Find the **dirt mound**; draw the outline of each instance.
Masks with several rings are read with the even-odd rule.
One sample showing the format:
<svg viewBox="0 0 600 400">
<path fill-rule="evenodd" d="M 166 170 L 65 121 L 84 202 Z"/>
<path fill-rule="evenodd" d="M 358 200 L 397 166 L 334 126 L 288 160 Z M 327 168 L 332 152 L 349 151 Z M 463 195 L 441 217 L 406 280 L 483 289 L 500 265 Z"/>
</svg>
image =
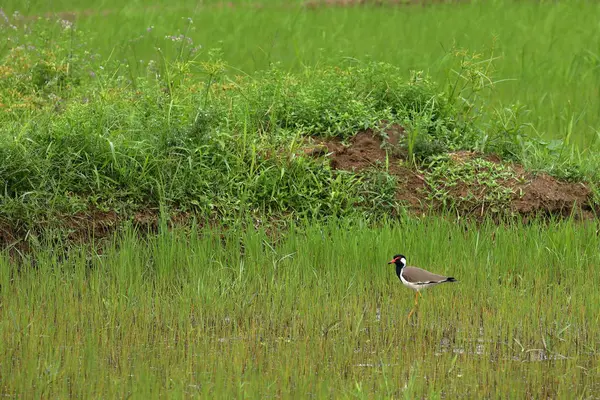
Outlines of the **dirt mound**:
<svg viewBox="0 0 600 400">
<path fill-rule="evenodd" d="M 317 146 L 308 149 L 307 153 L 313 156 L 320 156 L 329 153 L 330 165 L 335 169 L 353 171 L 360 171 L 366 168 L 373 167 L 385 164 L 387 154 L 390 153 L 396 159 L 406 155 L 400 155 L 396 148 L 400 138 L 404 133 L 404 129 L 398 125 L 394 125 L 382 133 L 376 133 L 370 130 L 360 132 L 351 138 L 347 146 L 338 139 L 332 139 L 324 141 L 316 140 Z M 397 168 L 394 164 L 393 168 Z"/>
<path fill-rule="evenodd" d="M 503 186 L 512 190 L 513 194 L 510 206 L 512 211 L 522 215 L 568 216 L 575 211 L 577 215 L 585 217 L 593 217 L 592 209 L 590 205 L 591 197 L 591 191 L 584 183 L 563 182 L 544 173 L 535 174 L 524 170 L 520 164 L 505 164 L 510 167 L 513 178 L 502 181 Z M 462 151 L 449 154 L 452 160 L 457 163 L 464 163 L 479 157 L 495 164 L 501 165 L 502 161 L 497 155 L 484 155 L 468 151 Z M 458 185 L 457 189 L 462 190 L 464 196 L 464 186 Z M 485 188 L 479 189 L 482 193 Z"/>
<path fill-rule="evenodd" d="M 330 161 L 331 167 L 338 170 L 360 172 L 369 168 L 385 168 L 387 162 L 388 172 L 397 178 L 396 200 L 405 203 L 411 211 L 420 212 L 430 209 L 442 209 L 447 205 L 435 200 L 427 200 L 431 188 L 426 178 L 428 170 L 418 171 L 402 165 L 401 161 L 406 160 L 406 153 L 398 149 L 397 145 L 404 132 L 403 128 L 396 125 L 381 133 L 370 130 L 359 132 L 346 144 L 336 139 L 318 142 L 307 153 L 314 157 L 326 156 Z M 527 217 L 538 215 L 547 216 L 567 216 L 572 214 L 584 218 L 590 218 L 594 216 L 591 204 L 591 191 L 582 183 L 573 183 L 560 181 L 546 174 L 535 174 L 527 172 L 518 164 L 503 163 L 499 157 L 494 155 L 484 155 L 469 151 L 461 151 L 448 154 L 449 158 L 456 164 L 470 162 L 476 159 L 483 159 L 492 164 L 504 166 L 510 173 L 510 178 L 499 180 L 498 184 L 512 192 L 509 202 L 506 207 L 509 212 Z M 457 201 L 453 204 L 462 204 L 458 211 L 483 217 L 490 213 L 498 213 L 497 208 L 485 203 L 486 193 L 489 189 L 487 184 L 476 180 L 470 183 L 460 182 L 447 186 L 448 193 Z"/>
<path fill-rule="evenodd" d="M 386 150 L 382 148 L 382 142 L 376 137 L 369 132 L 362 132 L 353 137 L 350 142 L 350 146 L 346 146 L 339 142 L 334 140 L 324 143 L 327 147 L 328 151 L 332 153 L 331 162 L 332 168 L 336 169 L 358 171 L 376 165 L 381 162 L 385 161 Z"/>
<path fill-rule="evenodd" d="M 548 215 L 555 215 L 568 216 L 573 210 L 580 211 L 587 217 L 592 217 L 593 215 L 590 203 L 591 197 L 591 190 L 582 183 L 576 183 L 562 182 L 546 174 L 540 174 L 534 177 L 530 175 L 527 183 L 519 185 L 517 189 L 523 191 L 523 196 L 513 201 L 513 207 L 523 214 L 534 214 L 542 212 Z"/>
</svg>

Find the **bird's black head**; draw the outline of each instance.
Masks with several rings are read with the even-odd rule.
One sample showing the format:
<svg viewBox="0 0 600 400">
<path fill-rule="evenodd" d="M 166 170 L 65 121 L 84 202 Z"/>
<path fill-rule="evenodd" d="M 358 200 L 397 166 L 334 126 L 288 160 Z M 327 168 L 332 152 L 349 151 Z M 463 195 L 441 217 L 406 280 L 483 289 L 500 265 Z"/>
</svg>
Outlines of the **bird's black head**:
<svg viewBox="0 0 600 400">
<path fill-rule="evenodd" d="M 405 256 L 401 254 L 398 254 L 394 256 L 392 260 L 387 263 L 390 264 L 395 264 L 400 267 L 403 268 L 406 264 L 406 258 Z"/>
</svg>

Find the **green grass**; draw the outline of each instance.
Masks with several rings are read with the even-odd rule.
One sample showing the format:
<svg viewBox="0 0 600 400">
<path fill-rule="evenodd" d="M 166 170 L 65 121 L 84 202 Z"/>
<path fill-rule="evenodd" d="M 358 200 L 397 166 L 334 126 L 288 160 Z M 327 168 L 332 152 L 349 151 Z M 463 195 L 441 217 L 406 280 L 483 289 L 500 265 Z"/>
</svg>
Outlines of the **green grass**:
<svg viewBox="0 0 600 400">
<path fill-rule="evenodd" d="M 139 60 L 156 59 L 155 46 L 164 47 L 163 36 L 184 33 L 206 49 L 221 47 L 229 65 L 250 74 L 268 68 L 271 62 L 280 62 L 284 68 L 299 71 L 303 65 L 315 65 L 324 61 L 339 62 L 344 56 L 363 60 L 368 57 L 396 65 L 405 73 L 412 69 L 428 71 L 438 83 L 451 77 L 448 56 L 455 46 L 481 52 L 494 47 L 494 55 L 498 56 L 496 78 L 509 80 L 499 83 L 493 103 L 498 106 L 520 102 L 531 112 L 528 118 L 543 136 L 555 139 L 568 137 L 584 149 L 596 143 L 600 126 L 600 52 L 600 33 L 595 16 L 600 12 L 598 3 L 586 1 L 545 2 L 523 1 L 490 1 L 422 7 L 339 7 L 308 10 L 294 6 L 297 2 L 264 1 L 261 10 L 247 5 L 233 8 L 211 6 L 212 1 L 204 2 L 205 7 L 198 6 L 198 2 L 178 2 L 177 7 L 168 2 L 130 2 L 125 8 L 117 2 L 108 1 L 85 4 L 66 1 L 53 2 L 51 6 L 33 3 L 9 2 L 4 5 L 9 12 L 19 9 L 23 14 L 38 15 L 51 11 L 90 10 L 100 13 L 104 10 L 113 11 L 109 16 L 95 15 L 81 17 L 76 25 L 87 34 L 93 48 L 105 57 L 126 59 L 135 73 L 139 73 Z M 195 22 L 190 30 L 187 25 L 187 17 Z M 155 29 L 149 33 L 145 30 L 151 26 Z"/>
<path fill-rule="evenodd" d="M 227 398 L 303 397 L 368 398 L 499 398 L 588 398 L 598 392 L 598 357 L 600 301 L 598 273 L 598 224 L 554 223 L 506 226 L 456 224 L 437 218 L 405 221 L 374 227 L 348 221 L 266 233 L 261 230 L 176 230 L 141 239 L 135 231 L 127 231 L 98 253 L 87 247 L 64 250 L 45 246 L 19 264 L 0 258 L 0 393 L 5 396 L 59 398 L 120 397 L 145 398 L 197 396 Z M 387 261 L 399 251 L 407 255 L 410 263 L 458 278 L 457 282 L 426 290 L 411 324 L 406 318 L 413 301 L 414 293 L 401 285 Z"/>
</svg>

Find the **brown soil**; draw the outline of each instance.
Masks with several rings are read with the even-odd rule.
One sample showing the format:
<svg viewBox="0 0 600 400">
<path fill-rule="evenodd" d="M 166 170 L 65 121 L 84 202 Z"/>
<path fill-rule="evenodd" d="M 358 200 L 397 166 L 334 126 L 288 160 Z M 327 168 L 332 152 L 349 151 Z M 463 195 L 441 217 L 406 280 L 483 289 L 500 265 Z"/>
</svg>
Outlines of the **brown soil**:
<svg viewBox="0 0 600 400">
<path fill-rule="evenodd" d="M 337 139 L 332 139 L 324 141 L 315 139 L 316 144 L 309 145 L 306 153 L 312 156 L 327 156 L 333 169 L 359 172 L 368 168 L 385 168 L 386 162 L 388 156 L 388 171 L 397 177 L 399 186 L 395 196 L 398 201 L 406 204 L 414 211 L 423 211 L 423 205 L 421 200 L 425 182 L 423 176 L 415 170 L 399 165 L 398 161 L 406 158 L 406 152 L 397 148 L 399 141 L 405 130 L 399 125 L 393 125 L 386 128 L 381 134 L 370 131 L 363 131 L 352 137 L 347 146 Z"/>
<path fill-rule="evenodd" d="M 397 177 L 398 185 L 396 195 L 397 200 L 407 205 L 410 211 L 419 213 L 431 208 L 439 208 L 440 204 L 426 204 L 424 200 L 427 189 L 427 183 L 420 172 L 401 164 L 407 155 L 395 147 L 404 131 L 399 125 L 386 129 L 387 137 L 369 130 L 358 133 L 346 145 L 338 140 L 317 141 L 306 153 L 316 157 L 325 156 L 330 160 L 330 164 L 334 169 L 358 172 L 367 168 L 384 168 L 386 164 L 386 156 L 389 164 L 389 172 Z M 526 171 L 519 164 L 507 164 L 513 171 L 516 178 L 500 184 L 513 190 L 514 196 L 509 206 L 511 213 L 523 216 L 525 221 L 534 216 L 553 216 L 564 217 L 572 214 L 580 218 L 593 218 L 594 214 L 591 199 L 591 191 L 585 184 L 560 181 L 544 173 L 534 174 Z M 449 155 L 456 162 L 465 162 L 476 157 L 482 157 L 494 163 L 503 163 L 497 155 L 482 155 L 474 152 L 460 151 Z M 475 204 L 471 209 L 460 209 L 461 212 L 481 217 L 495 211 L 487 210 L 484 204 Z M 483 194 L 486 189 L 485 185 L 474 189 L 459 185 L 451 190 L 452 196 L 464 196 L 467 190 Z"/>
<path fill-rule="evenodd" d="M 103 238 L 109 235 L 125 222 L 116 212 L 112 211 L 105 212 L 98 210 L 88 214 L 81 213 L 74 216 L 67 216 L 64 220 L 64 225 L 69 229 L 68 240 L 75 242 L 86 242 L 93 238 Z M 160 214 L 158 209 L 149 208 L 134 214 L 130 221 L 133 227 L 141 232 L 159 232 Z M 186 213 L 178 213 L 170 216 L 168 221 L 166 221 L 169 227 L 184 225 L 192 220 L 193 216 Z"/>
<path fill-rule="evenodd" d="M 591 205 L 591 192 L 589 188 L 582 183 L 574 183 L 562 182 L 545 174 L 540 174 L 533 177 L 528 173 L 529 181 L 520 185 L 515 189 L 523 191 L 524 195 L 520 198 L 513 200 L 513 207 L 522 214 L 537 214 L 541 213 L 547 215 L 567 216 L 574 211 L 580 213 L 585 217 L 594 217 L 593 209 Z"/>
<path fill-rule="evenodd" d="M 400 138 L 404 133 L 404 129 L 398 125 L 392 125 L 385 130 L 382 134 L 377 134 L 369 130 L 358 133 L 352 137 L 347 145 L 343 143 L 338 139 L 323 140 L 315 139 L 306 148 L 305 153 L 312 156 L 318 156 L 327 155 L 330 160 L 330 165 L 335 169 L 353 171 L 360 171 L 366 168 L 385 165 L 386 159 L 386 154 L 390 153 L 390 157 L 397 159 L 406 155 L 396 149 Z M 390 168 L 395 170 L 398 168 L 397 163 L 390 163 Z"/>
<path fill-rule="evenodd" d="M 160 219 L 159 209 L 148 209 L 134 214 L 131 218 L 125 218 L 114 211 L 103 211 L 97 210 L 87 213 L 80 213 L 73 215 L 68 215 L 61 218 L 60 225 L 65 230 L 60 232 L 61 238 L 72 244 L 94 244 L 97 252 L 102 253 L 103 244 L 116 231 L 128 221 L 133 227 L 143 234 L 148 233 L 157 233 L 159 229 Z M 37 234 L 12 225 L 0 219 L 0 246 L 12 257 L 25 254 L 34 249 L 31 238 Z M 186 226 L 194 217 L 188 213 L 179 213 L 168 216 L 167 227 Z M 37 229 L 40 233 L 49 225 L 55 226 L 57 223 L 40 222 Z"/>
</svg>

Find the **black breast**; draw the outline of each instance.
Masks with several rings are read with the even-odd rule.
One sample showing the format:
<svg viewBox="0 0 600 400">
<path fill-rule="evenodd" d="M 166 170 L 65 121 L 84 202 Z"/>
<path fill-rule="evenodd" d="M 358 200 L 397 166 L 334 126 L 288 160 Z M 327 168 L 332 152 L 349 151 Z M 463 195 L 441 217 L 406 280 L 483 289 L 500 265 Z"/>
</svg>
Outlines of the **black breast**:
<svg viewBox="0 0 600 400">
<path fill-rule="evenodd" d="M 396 263 L 396 274 L 401 281 L 401 279 L 402 265 L 398 263 Z"/>
</svg>

